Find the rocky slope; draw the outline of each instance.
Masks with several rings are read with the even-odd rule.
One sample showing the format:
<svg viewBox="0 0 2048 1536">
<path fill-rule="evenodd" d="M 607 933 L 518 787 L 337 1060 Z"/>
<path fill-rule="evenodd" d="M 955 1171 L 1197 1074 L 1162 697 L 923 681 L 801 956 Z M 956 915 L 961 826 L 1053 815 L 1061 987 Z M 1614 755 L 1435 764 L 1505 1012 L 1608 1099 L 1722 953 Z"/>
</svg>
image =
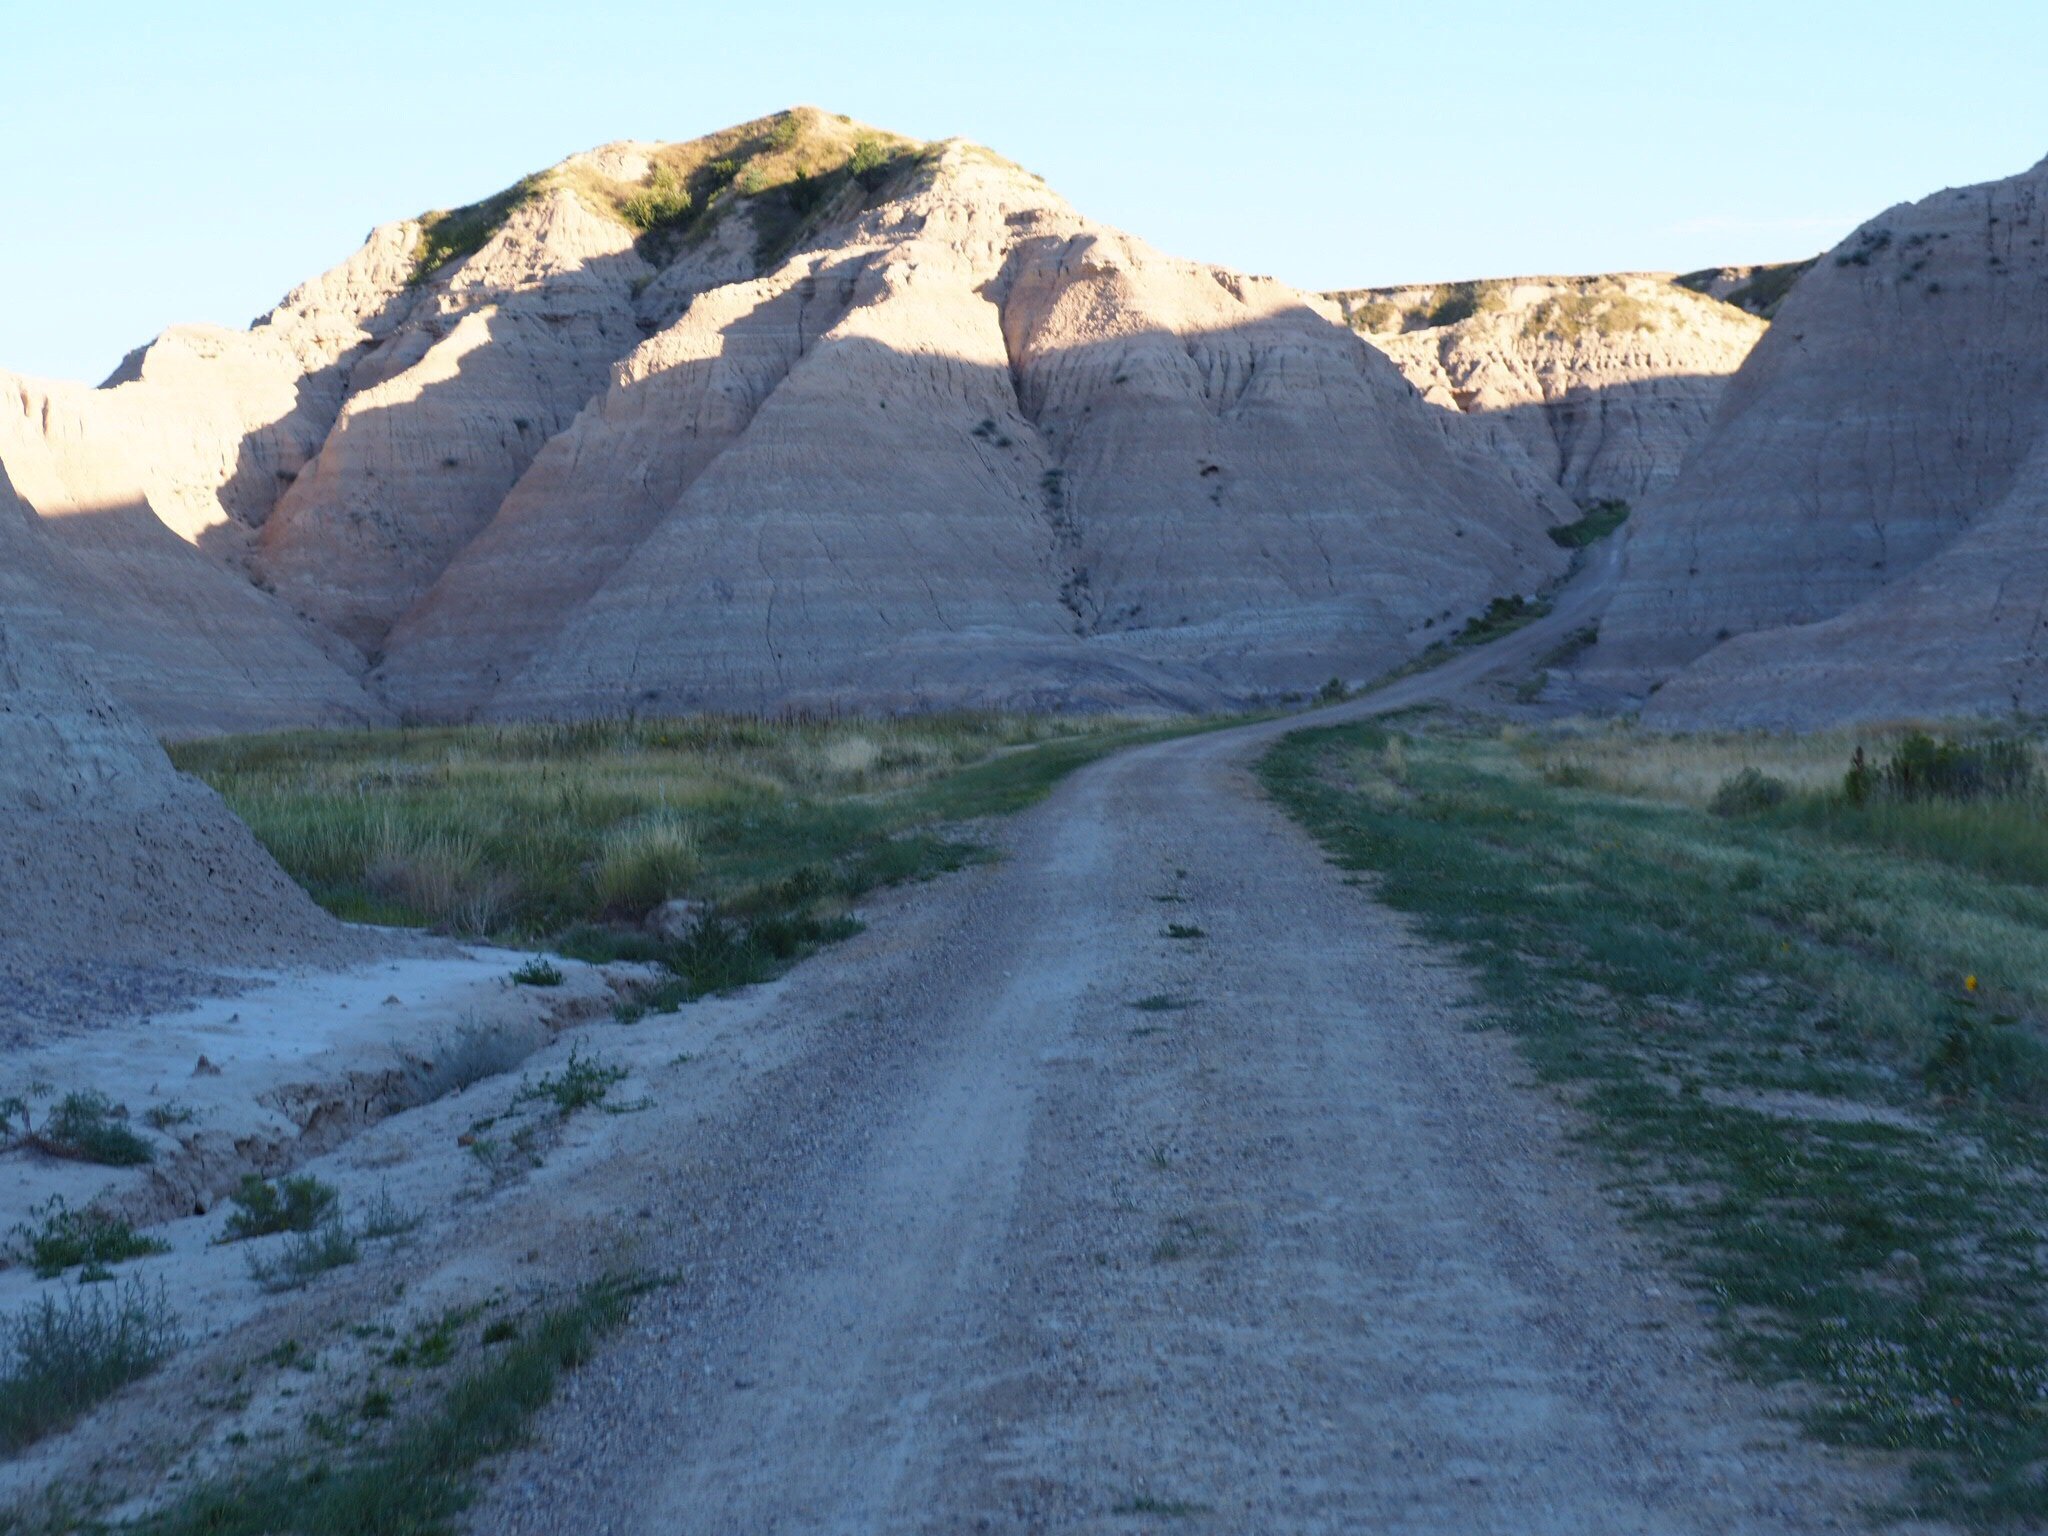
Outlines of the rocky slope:
<svg viewBox="0 0 2048 1536">
<path fill-rule="evenodd" d="M 1421 644 L 1424 627 L 1540 581 L 1560 564 L 1542 529 L 1563 513 L 1458 448 L 1383 362 L 1303 297 L 1277 285 L 1171 259 L 1083 219 L 1039 182 L 983 151 L 958 143 L 918 156 L 841 225 L 827 228 L 766 277 L 705 292 L 615 370 L 608 390 L 540 454 L 493 519 L 390 635 L 378 683 L 401 708 L 420 713 L 564 713 L 853 702 L 888 705 L 1133 703 L 1202 704 L 1373 671 Z"/>
<path fill-rule="evenodd" d="M 1612 499 L 1636 502 L 1668 485 L 1715 410 L 1727 381 L 1767 327 L 1756 315 L 1679 284 L 1667 274 L 1628 273 L 1576 278 L 1523 278 L 1401 288 L 1353 290 L 1332 294 L 1350 324 L 1390 357 L 1431 403 L 1470 414 L 1495 432 L 1503 458 L 1519 450 L 1582 504 Z"/>
<path fill-rule="evenodd" d="M 390 712 L 361 687 L 359 658 L 229 567 L 173 534 L 140 498 L 80 506 L 64 490 L 65 463 L 50 463 L 47 438 L 21 432 L 22 419 L 6 412 L 18 397 L 0 394 L 0 446 L 0 498 L 0 612 L 23 634 L 84 666 L 159 735 L 177 737 L 308 724 L 365 724 L 387 720 Z M 40 515 L 17 490 L 8 466 L 23 476 L 19 490 L 36 494 L 48 513 Z"/>
<path fill-rule="evenodd" d="M 98 391 L 9 380 L 0 462 L 37 515 L 36 605 L 50 637 L 81 645 L 80 616 L 117 610 L 104 676 L 162 729 L 375 719 L 387 706 L 426 717 L 833 704 L 1209 705 L 1374 673 L 1502 592 L 1533 590 L 1561 567 L 1544 529 L 1572 513 L 1545 476 L 1476 427 L 1427 408 L 1319 299 L 1170 257 L 1083 218 L 1035 178 L 973 145 L 918 145 L 801 108 L 681 145 L 618 143 L 569 160 L 475 205 L 381 227 L 350 261 L 295 293 L 248 332 L 167 332 Z"/>
<path fill-rule="evenodd" d="M 1675 484 L 1636 518 L 1621 583 L 1586 666 L 1588 677 L 1640 693 L 1709 652 L 1711 656 L 1653 697 L 1648 714 L 1674 722 L 1767 718 L 1787 722 L 1984 707 L 2009 710 L 2033 696 L 2032 621 L 2048 566 L 2028 536 L 2041 508 L 2040 460 L 2048 425 L 2048 161 L 2021 175 L 1895 207 L 1864 225 L 1792 287 L 1771 330 L 1730 386 L 1717 420 Z"/>
</svg>

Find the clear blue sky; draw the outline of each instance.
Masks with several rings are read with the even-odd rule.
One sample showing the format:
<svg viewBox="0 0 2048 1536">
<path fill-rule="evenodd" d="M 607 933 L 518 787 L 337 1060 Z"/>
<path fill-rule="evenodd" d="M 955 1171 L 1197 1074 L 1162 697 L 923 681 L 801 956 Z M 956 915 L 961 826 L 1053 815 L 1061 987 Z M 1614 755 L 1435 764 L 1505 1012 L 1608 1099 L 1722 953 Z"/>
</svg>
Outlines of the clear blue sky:
<svg viewBox="0 0 2048 1536">
<path fill-rule="evenodd" d="M 374 222 L 473 199 L 580 148 L 615 138 L 680 139 L 803 101 L 918 137 L 971 136 L 1038 171 L 1084 211 L 1172 250 L 1317 288 L 1525 272 L 1689 267 L 1809 255 L 1892 202 L 2021 170 L 2048 154 L 2048 6 L 2037 0 L 1842 3 L 1298 4 L 1117 3 L 626 3 L 622 0 L 285 4 L 20 2 L 0 21 L 0 369 L 97 380 L 131 347 L 178 320 L 246 323 L 298 280 L 345 256 Z"/>
</svg>

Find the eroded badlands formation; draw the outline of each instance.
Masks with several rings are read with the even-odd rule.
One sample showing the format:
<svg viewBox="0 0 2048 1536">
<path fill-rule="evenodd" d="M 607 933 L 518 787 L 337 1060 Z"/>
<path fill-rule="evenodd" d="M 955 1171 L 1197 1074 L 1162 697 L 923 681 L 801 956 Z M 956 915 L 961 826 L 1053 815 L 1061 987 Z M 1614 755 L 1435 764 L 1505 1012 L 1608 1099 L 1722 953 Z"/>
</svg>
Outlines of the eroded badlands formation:
<svg viewBox="0 0 2048 1536">
<path fill-rule="evenodd" d="M 620 144 L 577 157 L 476 207 L 381 227 L 353 259 L 299 290 L 246 334 L 197 328 L 168 332 L 99 391 L 11 380 L 0 454 L 54 554 L 33 625 L 63 646 L 104 627 L 102 676 L 159 730 L 181 732 L 287 723 L 816 705 L 1214 706 L 1376 673 L 1503 593 L 1535 591 L 1564 567 L 1545 530 L 1574 514 L 1555 477 L 1422 399 L 1319 298 L 1162 254 L 1083 218 L 1035 178 L 969 144 L 918 146 L 803 108 L 685 145 Z"/>
<path fill-rule="evenodd" d="M 1619 499 L 1633 504 L 1666 487 L 1719 404 L 1723 388 L 1767 328 L 1764 321 L 1728 302 L 1696 292 L 1666 274 L 1616 274 L 1582 278 L 1525 278 L 1332 294 L 1351 324 L 1391 357 L 1430 402 L 1471 415 L 1504 437 L 1504 458 L 1517 448 L 1580 503 Z"/>
<path fill-rule="evenodd" d="M 2044 171 L 1891 210 L 1816 264 L 1359 290 L 1321 297 L 1160 253 L 1080 215 L 1036 178 L 970 144 L 917 145 L 808 108 L 679 145 L 619 143 L 571 159 L 475 206 L 392 223 L 245 332 L 188 326 L 165 333 L 97 389 L 0 376 L 4 612 L 15 629 L 95 676 L 160 734 L 382 721 L 805 707 L 1220 707 L 1367 677 L 1405 659 L 1502 594 L 1537 592 L 1567 565 L 1547 531 L 1597 500 L 1632 504 L 1624 581 L 1583 672 L 1593 691 L 1677 724 L 2032 707 L 2040 457 L 2048 408 L 2048 278 L 2037 207 Z"/>
<path fill-rule="evenodd" d="M 1938 193 L 1869 220 L 1795 284 L 1762 341 L 1731 383 L 1717 419 L 1673 486 L 1635 519 L 1621 583 L 1588 670 L 1633 692 L 1656 686 L 1645 715 L 1668 724 L 1808 724 L 1827 720 L 2040 710 L 2043 607 L 2048 591 L 2048 245 L 2048 160 L 2016 178 Z"/>
</svg>

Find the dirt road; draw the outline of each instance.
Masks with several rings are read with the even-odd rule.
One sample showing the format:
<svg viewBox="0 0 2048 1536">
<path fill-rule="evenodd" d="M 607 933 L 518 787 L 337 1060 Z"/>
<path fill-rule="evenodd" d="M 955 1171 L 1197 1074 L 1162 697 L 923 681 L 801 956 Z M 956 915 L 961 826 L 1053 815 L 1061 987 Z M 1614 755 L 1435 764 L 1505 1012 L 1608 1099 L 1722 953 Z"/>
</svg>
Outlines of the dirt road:
<svg viewBox="0 0 2048 1536">
<path fill-rule="evenodd" d="M 776 1066 L 694 1122 L 663 1125 L 659 1167 L 621 1170 L 647 1197 L 643 1260 L 677 1279 L 645 1302 L 630 1333 L 577 1374 L 473 1517 L 476 1531 L 691 1533 L 1061 1531 L 1726 1533 L 1858 1529 L 1841 1470 L 1802 1445 L 1709 1362 L 1693 1306 L 1615 1225 L 1554 1104 L 1522 1083 L 1510 1046 L 1464 1027 L 1460 981 L 1258 795 L 1245 766 L 1288 721 L 1134 750 L 1081 773 L 1009 829 L 1005 863 L 919 892 L 866 935 L 792 976 L 762 1026 L 795 1033 Z M 1316 720 L 1398 707 L 1545 648 L 1582 619 L 1571 596 L 1555 617 L 1503 645 Z"/>
</svg>

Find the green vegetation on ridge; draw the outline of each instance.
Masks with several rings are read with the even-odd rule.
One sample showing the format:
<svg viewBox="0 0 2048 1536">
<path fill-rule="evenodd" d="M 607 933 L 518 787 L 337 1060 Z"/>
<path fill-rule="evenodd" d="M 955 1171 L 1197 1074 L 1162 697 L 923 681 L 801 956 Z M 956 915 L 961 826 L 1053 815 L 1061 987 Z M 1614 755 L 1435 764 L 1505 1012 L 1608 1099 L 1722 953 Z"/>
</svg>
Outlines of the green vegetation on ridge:
<svg viewBox="0 0 2048 1536">
<path fill-rule="evenodd" d="M 658 265 L 672 259 L 685 245 L 704 239 L 729 212 L 744 204 L 754 225 L 757 267 L 765 271 L 789 252 L 817 220 L 836 208 L 851 208 L 927 158 L 928 147 L 809 107 L 799 107 L 690 141 L 649 147 L 649 168 L 638 181 L 618 181 L 581 156 L 529 177 L 482 202 L 423 215 L 411 281 L 420 284 L 448 264 L 475 254 L 522 205 L 555 188 L 566 188 L 592 209 L 617 219 L 635 232 L 641 255 Z"/>
</svg>

